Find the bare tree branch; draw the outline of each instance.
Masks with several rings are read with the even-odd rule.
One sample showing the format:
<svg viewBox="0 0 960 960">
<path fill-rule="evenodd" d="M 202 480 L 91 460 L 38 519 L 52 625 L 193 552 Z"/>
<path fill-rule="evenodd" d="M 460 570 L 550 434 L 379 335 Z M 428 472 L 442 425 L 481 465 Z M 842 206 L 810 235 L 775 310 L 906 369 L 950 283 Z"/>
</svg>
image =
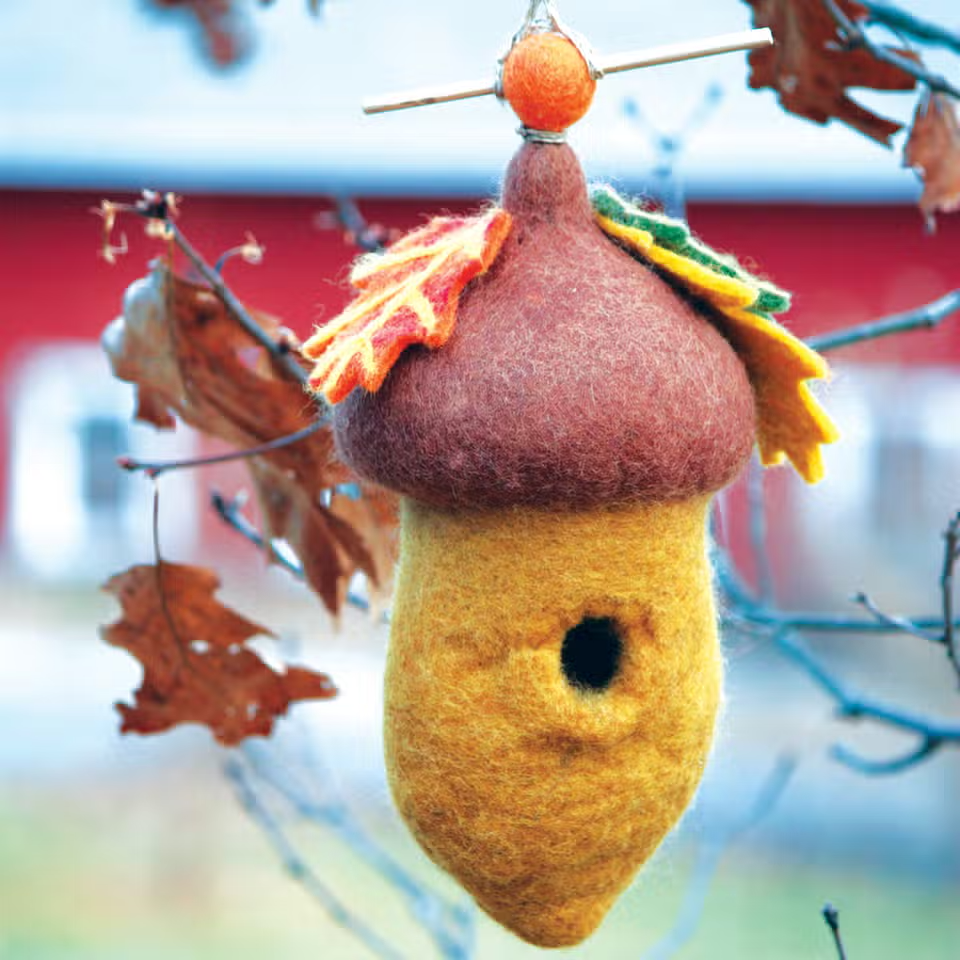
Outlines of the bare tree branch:
<svg viewBox="0 0 960 960">
<path fill-rule="evenodd" d="M 313 435 L 326 426 L 325 420 L 318 420 L 295 432 L 249 448 L 203 457 L 165 461 L 141 461 L 125 456 L 118 458 L 117 463 L 122 469 L 131 472 L 144 471 L 148 476 L 157 477 L 165 473 L 182 469 L 188 469 L 243 460 L 292 445 Z"/>
<path fill-rule="evenodd" d="M 920 737 L 920 745 L 905 756 L 882 762 L 868 760 L 843 747 L 834 747 L 831 754 L 840 762 L 865 774 L 884 774 L 901 772 L 927 758 L 945 746 L 960 746 L 960 725 L 939 723 L 929 717 L 894 708 L 862 696 L 844 683 L 830 670 L 789 630 L 781 630 L 774 637 L 778 649 L 808 674 L 835 702 L 838 714 L 847 719 L 868 719 Z"/>
<path fill-rule="evenodd" d="M 834 940 L 838 955 L 838 960 L 847 960 L 840 932 L 839 923 L 839 914 L 837 910 L 833 905 L 828 903 L 823 907 L 822 914 L 825 922 L 830 930 Z"/>
<path fill-rule="evenodd" d="M 378 253 L 383 251 L 390 241 L 391 231 L 379 224 L 370 224 L 360 211 L 356 201 L 347 196 L 338 195 L 331 198 L 335 208 L 330 211 L 325 211 L 318 215 L 317 222 L 321 229 L 330 229 L 335 227 L 345 232 L 348 241 L 367 253 Z"/>
<path fill-rule="evenodd" d="M 248 742 L 241 747 L 242 765 L 236 760 L 237 767 L 251 787 L 255 781 L 280 798 L 302 820 L 330 831 L 356 855 L 403 897 L 411 913 L 430 936 L 444 960 L 471 960 L 474 953 L 474 912 L 472 906 L 459 902 L 451 902 L 432 892 L 366 832 L 347 806 L 336 797 L 319 797 L 316 785 L 330 780 L 308 742 L 305 756 L 300 758 L 303 763 L 303 775 L 298 775 L 291 764 L 277 761 L 275 753 L 265 746 Z"/>
<path fill-rule="evenodd" d="M 960 89 L 952 84 L 944 77 L 930 71 L 923 66 L 882 45 L 875 43 L 855 21 L 848 17 L 834 0 L 822 0 L 835 20 L 847 49 L 865 49 L 878 60 L 899 68 L 913 77 L 932 91 L 945 94 L 960 99 Z"/>
<path fill-rule="evenodd" d="M 243 330 L 256 342 L 260 344 L 284 373 L 304 387 L 308 387 L 308 374 L 300 362 L 293 344 L 285 338 L 275 339 L 266 333 L 227 285 L 218 271 L 210 265 L 189 241 L 175 221 L 177 214 L 177 199 L 174 194 L 144 189 L 141 199 L 133 204 L 123 204 L 104 201 L 97 212 L 104 218 L 104 250 L 117 250 L 109 246 L 109 237 L 118 213 L 130 213 L 148 220 L 152 227 L 147 229 L 151 235 L 171 240 L 200 274 Z M 322 398 L 314 397 L 325 419 L 329 417 L 329 411 Z"/>
<path fill-rule="evenodd" d="M 733 824 L 706 829 L 699 845 L 696 862 L 674 925 L 661 940 L 643 954 L 641 960 L 669 960 L 693 937 L 699 925 L 710 888 L 723 856 L 733 843 L 767 816 L 777 804 L 797 767 L 797 758 L 784 754 L 777 761 L 764 781 L 747 811 Z"/>
<path fill-rule="evenodd" d="M 941 25 L 921 19 L 909 12 L 893 4 L 871 0 L 859 0 L 869 11 L 871 22 L 883 25 L 897 32 L 927 45 L 940 46 L 960 54 L 960 34 Z"/>
<path fill-rule="evenodd" d="M 960 683 L 960 647 L 954 622 L 953 584 L 955 567 L 960 551 L 960 511 L 950 522 L 944 534 L 945 546 L 941 578 L 942 606 L 944 621 L 943 641 L 947 650 L 947 654 Z"/>
<path fill-rule="evenodd" d="M 955 313 L 960 312 L 960 289 L 957 289 L 932 302 L 912 310 L 853 327 L 807 338 L 807 345 L 820 352 L 825 352 L 852 344 L 919 329 L 932 329 Z"/>
<path fill-rule="evenodd" d="M 912 621 L 906 618 L 885 613 L 877 605 L 867 594 L 861 592 L 853 595 L 852 600 L 862 606 L 873 615 L 876 621 L 889 627 L 891 631 L 907 633 L 930 642 L 941 642 L 943 638 L 940 634 L 919 627 Z M 952 629 L 948 623 L 945 629 Z"/>
<path fill-rule="evenodd" d="M 258 549 L 268 554 L 273 561 L 286 570 L 298 580 L 305 581 L 305 574 L 302 566 L 286 553 L 276 550 L 242 513 L 246 500 L 240 495 L 230 500 L 214 489 L 211 493 L 211 506 L 223 522 Z M 363 596 L 350 589 L 345 598 L 350 605 L 365 612 L 369 612 L 371 603 Z M 388 614 L 384 613 L 383 620 L 388 621 Z"/>
<path fill-rule="evenodd" d="M 238 800 L 252 820 L 259 825 L 291 877 L 304 887 L 314 899 L 318 901 L 330 918 L 361 941 L 374 956 L 388 960 L 403 960 L 403 955 L 398 952 L 363 920 L 361 916 L 350 911 L 321 880 L 301 856 L 293 842 L 288 838 L 279 821 L 262 802 L 242 764 L 231 758 L 224 765 L 225 776 L 233 784 Z"/>
</svg>

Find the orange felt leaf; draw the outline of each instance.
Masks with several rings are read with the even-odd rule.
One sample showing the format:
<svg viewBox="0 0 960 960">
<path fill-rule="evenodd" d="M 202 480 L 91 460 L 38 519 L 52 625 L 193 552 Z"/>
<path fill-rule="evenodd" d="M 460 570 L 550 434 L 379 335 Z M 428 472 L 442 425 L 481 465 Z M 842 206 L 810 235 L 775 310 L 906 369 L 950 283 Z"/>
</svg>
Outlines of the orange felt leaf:
<svg viewBox="0 0 960 960">
<path fill-rule="evenodd" d="M 133 283 L 124 298 L 124 313 L 108 329 L 102 339 L 116 377 L 136 384 L 138 394 L 137 417 L 164 429 L 175 426 L 175 415 L 194 428 L 243 450 L 300 431 L 311 423 L 317 412 L 300 384 L 275 366 L 264 349 L 245 333 L 211 289 L 179 279 L 158 261 L 149 276 Z M 292 537 L 290 544 L 308 575 L 308 583 L 334 613 L 354 571 L 363 570 L 380 589 L 388 589 L 391 577 L 389 559 L 395 524 L 388 509 L 371 516 L 362 528 L 336 518 L 322 502 L 332 488 L 357 482 L 352 473 L 335 455 L 332 434 L 328 426 L 299 441 L 248 460 L 268 527 L 268 537 Z M 286 518 L 280 523 L 268 508 L 277 487 L 283 487 L 283 497 L 296 501 L 296 523 Z M 280 321 L 256 311 L 250 311 L 260 326 L 275 337 L 281 334 Z M 300 535 L 309 526 L 310 535 Z"/>
<path fill-rule="evenodd" d="M 935 213 L 960 210 L 960 125 L 954 104 L 946 95 L 928 93 L 919 101 L 910 135 L 904 149 L 904 164 L 917 170 L 925 186 L 919 204 L 931 230 L 935 225 Z"/>
<path fill-rule="evenodd" d="M 141 687 L 135 692 L 133 705 L 116 704 L 122 718 L 121 732 L 147 734 L 163 732 L 178 724 L 197 723 L 207 726 L 222 745 L 233 746 L 249 736 L 268 736 L 277 717 L 283 715 L 293 701 L 331 698 L 337 693 L 328 676 L 295 666 L 279 672 L 266 664 L 246 643 L 253 635 L 271 635 L 269 631 L 218 602 L 214 596 L 221 583 L 209 569 L 165 562 L 159 565 L 137 565 L 111 578 L 103 587 L 120 601 L 123 618 L 101 629 L 104 641 L 130 652 L 144 667 Z"/>
<path fill-rule="evenodd" d="M 752 51 L 749 56 L 751 71 L 748 84 L 755 89 L 768 87 L 777 91 L 780 104 L 788 111 L 820 124 L 835 118 L 871 138 L 888 145 L 891 137 L 902 125 L 879 116 L 859 105 L 846 94 L 849 87 L 859 87 L 885 91 L 904 91 L 915 89 L 916 80 L 899 67 L 879 61 L 864 49 L 842 50 L 836 23 L 824 3 L 819 0 L 744 0 L 752 8 L 755 27 L 770 27 L 777 41 L 774 46 Z M 837 0 L 838 7 L 854 22 L 867 18 L 867 9 L 853 0 Z M 897 48 L 896 53 L 908 59 L 917 60 L 916 54 Z"/>
<path fill-rule="evenodd" d="M 317 362 L 310 378 L 311 387 L 334 404 L 345 398 L 357 385 L 375 393 L 404 349 L 418 343 L 434 349 L 445 344 L 454 329 L 458 299 L 467 283 L 490 268 L 510 230 L 511 216 L 503 210 L 495 208 L 475 217 L 440 217 L 405 235 L 384 252 L 365 256 L 356 262 L 349 279 L 360 295 L 339 315 L 318 329 L 303 347 L 303 355 Z"/>
</svg>

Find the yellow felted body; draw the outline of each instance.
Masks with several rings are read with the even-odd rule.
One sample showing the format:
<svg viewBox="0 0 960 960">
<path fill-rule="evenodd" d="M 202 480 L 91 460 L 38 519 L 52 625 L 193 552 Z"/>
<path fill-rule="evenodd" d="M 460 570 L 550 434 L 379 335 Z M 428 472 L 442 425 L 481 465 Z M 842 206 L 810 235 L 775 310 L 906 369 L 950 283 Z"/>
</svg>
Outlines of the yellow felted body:
<svg viewBox="0 0 960 960">
<path fill-rule="evenodd" d="M 485 911 L 524 939 L 541 946 L 569 946 L 587 937 L 683 812 L 699 782 L 710 747 L 720 698 L 721 665 L 705 540 L 707 495 L 685 501 L 558 513 L 526 508 L 446 512 L 409 500 L 404 502 L 400 562 L 387 671 L 385 729 L 388 776 L 397 806 L 430 857 L 457 877 Z M 586 618 L 614 621 L 622 644 L 618 668 L 606 689 L 590 690 L 571 684 L 561 662 L 565 636 Z"/>
</svg>

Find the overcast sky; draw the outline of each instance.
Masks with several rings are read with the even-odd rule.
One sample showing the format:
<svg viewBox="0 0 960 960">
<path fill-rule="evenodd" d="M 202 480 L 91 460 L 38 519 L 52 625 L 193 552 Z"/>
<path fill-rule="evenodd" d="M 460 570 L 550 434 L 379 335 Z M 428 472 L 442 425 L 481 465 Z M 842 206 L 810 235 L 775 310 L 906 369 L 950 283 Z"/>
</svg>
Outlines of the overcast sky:
<svg viewBox="0 0 960 960">
<path fill-rule="evenodd" d="M 145 0 L 4 0 L 0 7 L 0 183 L 9 185 L 130 186 L 161 181 L 176 188 L 378 193 L 490 193 L 517 142 L 515 117 L 493 97 L 374 117 L 362 116 L 359 102 L 372 94 L 493 75 L 497 56 L 523 16 L 527 0 L 489 0 L 471 4 L 446 0 L 331 0 L 321 20 L 308 16 L 306 0 L 277 0 L 268 8 L 249 3 L 258 46 L 248 64 L 219 73 L 205 64 L 194 38 L 178 16 L 151 13 Z M 590 175 L 642 186 L 656 161 L 649 130 L 674 133 L 699 106 L 712 83 L 721 85 L 723 98 L 685 145 L 681 166 L 690 195 L 909 199 L 917 193 L 914 177 L 882 149 L 836 123 L 825 129 L 782 113 L 771 92 L 747 91 L 745 55 L 733 54 L 701 61 L 611 76 L 601 81 L 592 111 L 570 134 Z M 739 0 L 560 0 L 562 15 L 603 54 L 749 28 L 749 8 Z M 912 9 L 947 23 L 960 21 L 957 0 L 914 0 Z M 911 97 L 869 94 L 861 97 L 891 117 L 909 117 Z M 639 104 L 643 124 L 623 112 L 628 97 Z"/>
</svg>

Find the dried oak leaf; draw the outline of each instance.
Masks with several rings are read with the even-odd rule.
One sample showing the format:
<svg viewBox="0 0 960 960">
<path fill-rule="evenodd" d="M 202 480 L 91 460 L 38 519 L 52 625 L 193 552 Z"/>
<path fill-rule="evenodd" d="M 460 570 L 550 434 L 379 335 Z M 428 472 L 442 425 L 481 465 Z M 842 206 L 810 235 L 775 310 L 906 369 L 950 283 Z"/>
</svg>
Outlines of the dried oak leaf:
<svg viewBox="0 0 960 960">
<path fill-rule="evenodd" d="M 194 428 L 244 450 L 304 429 L 314 420 L 315 406 L 299 384 L 276 367 L 270 355 L 241 328 L 210 288 L 184 281 L 157 261 L 150 274 L 131 285 L 124 298 L 124 312 L 107 329 L 102 340 L 116 377 L 137 385 L 137 417 L 162 428 L 175 426 L 175 415 Z M 377 538 L 390 542 L 394 529 L 345 530 L 346 524 L 328 518 L 322 500 L 328 490 L 356 481 L 352 473 L 335 455 L 331 431 L 327 427 L 295 443 L 252 458 L 270 468 L 270 472 L 251 466 L 256 486 L 267 481 L 271 490 L 257 490 L 262 505 L 274 499 L 273 487 L 282 487 L 296 502 L 311 536 L 298 536 L 292 546 L 305 569 L 311 571 L 308 581 L 334 613 L 350 577 L 358 568 L 380 585 L 390 577 L 375 561 Z M 268 315 L 251 310 L 254 320 L 273 337 L 281 335 L 281 323 Z M 292 526 L 286 522 L 271 524 L 273 536 Z"/>
<path fill-rule="evenodd" d="M 930 229 L 934 229 L 936 212 L 953 212 L 960 208 L 960 125 L 954 105 L 946 95 L 928 93 L 919 101 L 909 138 L 904 149 L 904 164 L 917 170 L 923 181 L 924 187 L 919 204 Z"/>
<path fill-rule="evenodd" d="M 331 698 L 337 693 L 328 676 L 303 668 L 289 667 L 283 672 L 274 671 L 246 643 L 253 635 L 271 635 L 270 631 L 221 604 L 214 596 L 221 583 L 209 569 L 165 562 L 159 565 L 137 565 L 112 577 L 103 587 L 120 601 L 123 618 L 101 629 L 104 641 L 129 652 L 143 665 L 144 675 L 132 706 L 118 702 L 122 733 L 155 734 L 187 722 L 206 725 L 221 744 L 232 747 L 248 736 L 269 736 L 276 717 L 283 715 L 293 701 Z"/>
<path fill-rule="evenodd" d="M 311 387 L 333 404 L 342 400 L 358 385 L 371 392 L 377 391 L 395 362 L 407 347 L 419 343 L 431 348 L 441 347 L 453 332 L 459 295 L 469 281 L 486 271 L 493 262 L 510 230 L 511 216 L 503 209 L 494 208 L 474 217 L 439 217 L 405 235 L 382 253 L 369 254 L 357 260 L 349 279 L 360 294 L 342 313 L 318 329 L 304 345 L 303 355 L 317 362 L 310 378 Z"/>
<path fill-rule="evenodd" d="M 306 581 L 332 611 L 338 610 L 344 601 L 350 575 L 358 566 L 370 575 L 371 595 L 379 599 L 389 596 L 396 553 L 396 496 L 380 488 L 364 484 L 357 500 L 335 491 L 331 493 L 329 506 L 317 504 L 289 472 L 280 470 L 259 458 L 253 458 L 249 465 L 254 477 L 266 538 L 285 540 L 301 561 Z"/>
<path fill-rule="evenodd" d="M 215 65 L 223 67 L 238 63 L 248 55 L 252 46 L 251 38 L 236 0 L 151 0 L 156 6 L 165 9 L 182 9 L 192 14 L 202 32 L 208 55 Z"/>
<path fill-rule="evenodd" d="M 833 17 L 821 0 L 744 0 L 752 8 L 754 26 L 772 28 L 775 45 L 750 52 L 750 87 L 756 89 L 768 87 L 777 91 L 780 103 L 786 110 L 820 124 L 835 118 L 869 137 L 887 145 L 902 125 L 879 116 L 859 105 L 847 95 L 847 88 L 858 87 L 886 91 L 907 91 L 915 88 L 916 80 L 899 67 L 879 61 L 865 49 L 843 49 Z M 837 0 L 838 7 L 855 23 L 867 18 L 867 9 L 853 0 Z M 908 59 L 916 60 L 916 54 L 897 48 L 896 53 Z"/>
</svg>

